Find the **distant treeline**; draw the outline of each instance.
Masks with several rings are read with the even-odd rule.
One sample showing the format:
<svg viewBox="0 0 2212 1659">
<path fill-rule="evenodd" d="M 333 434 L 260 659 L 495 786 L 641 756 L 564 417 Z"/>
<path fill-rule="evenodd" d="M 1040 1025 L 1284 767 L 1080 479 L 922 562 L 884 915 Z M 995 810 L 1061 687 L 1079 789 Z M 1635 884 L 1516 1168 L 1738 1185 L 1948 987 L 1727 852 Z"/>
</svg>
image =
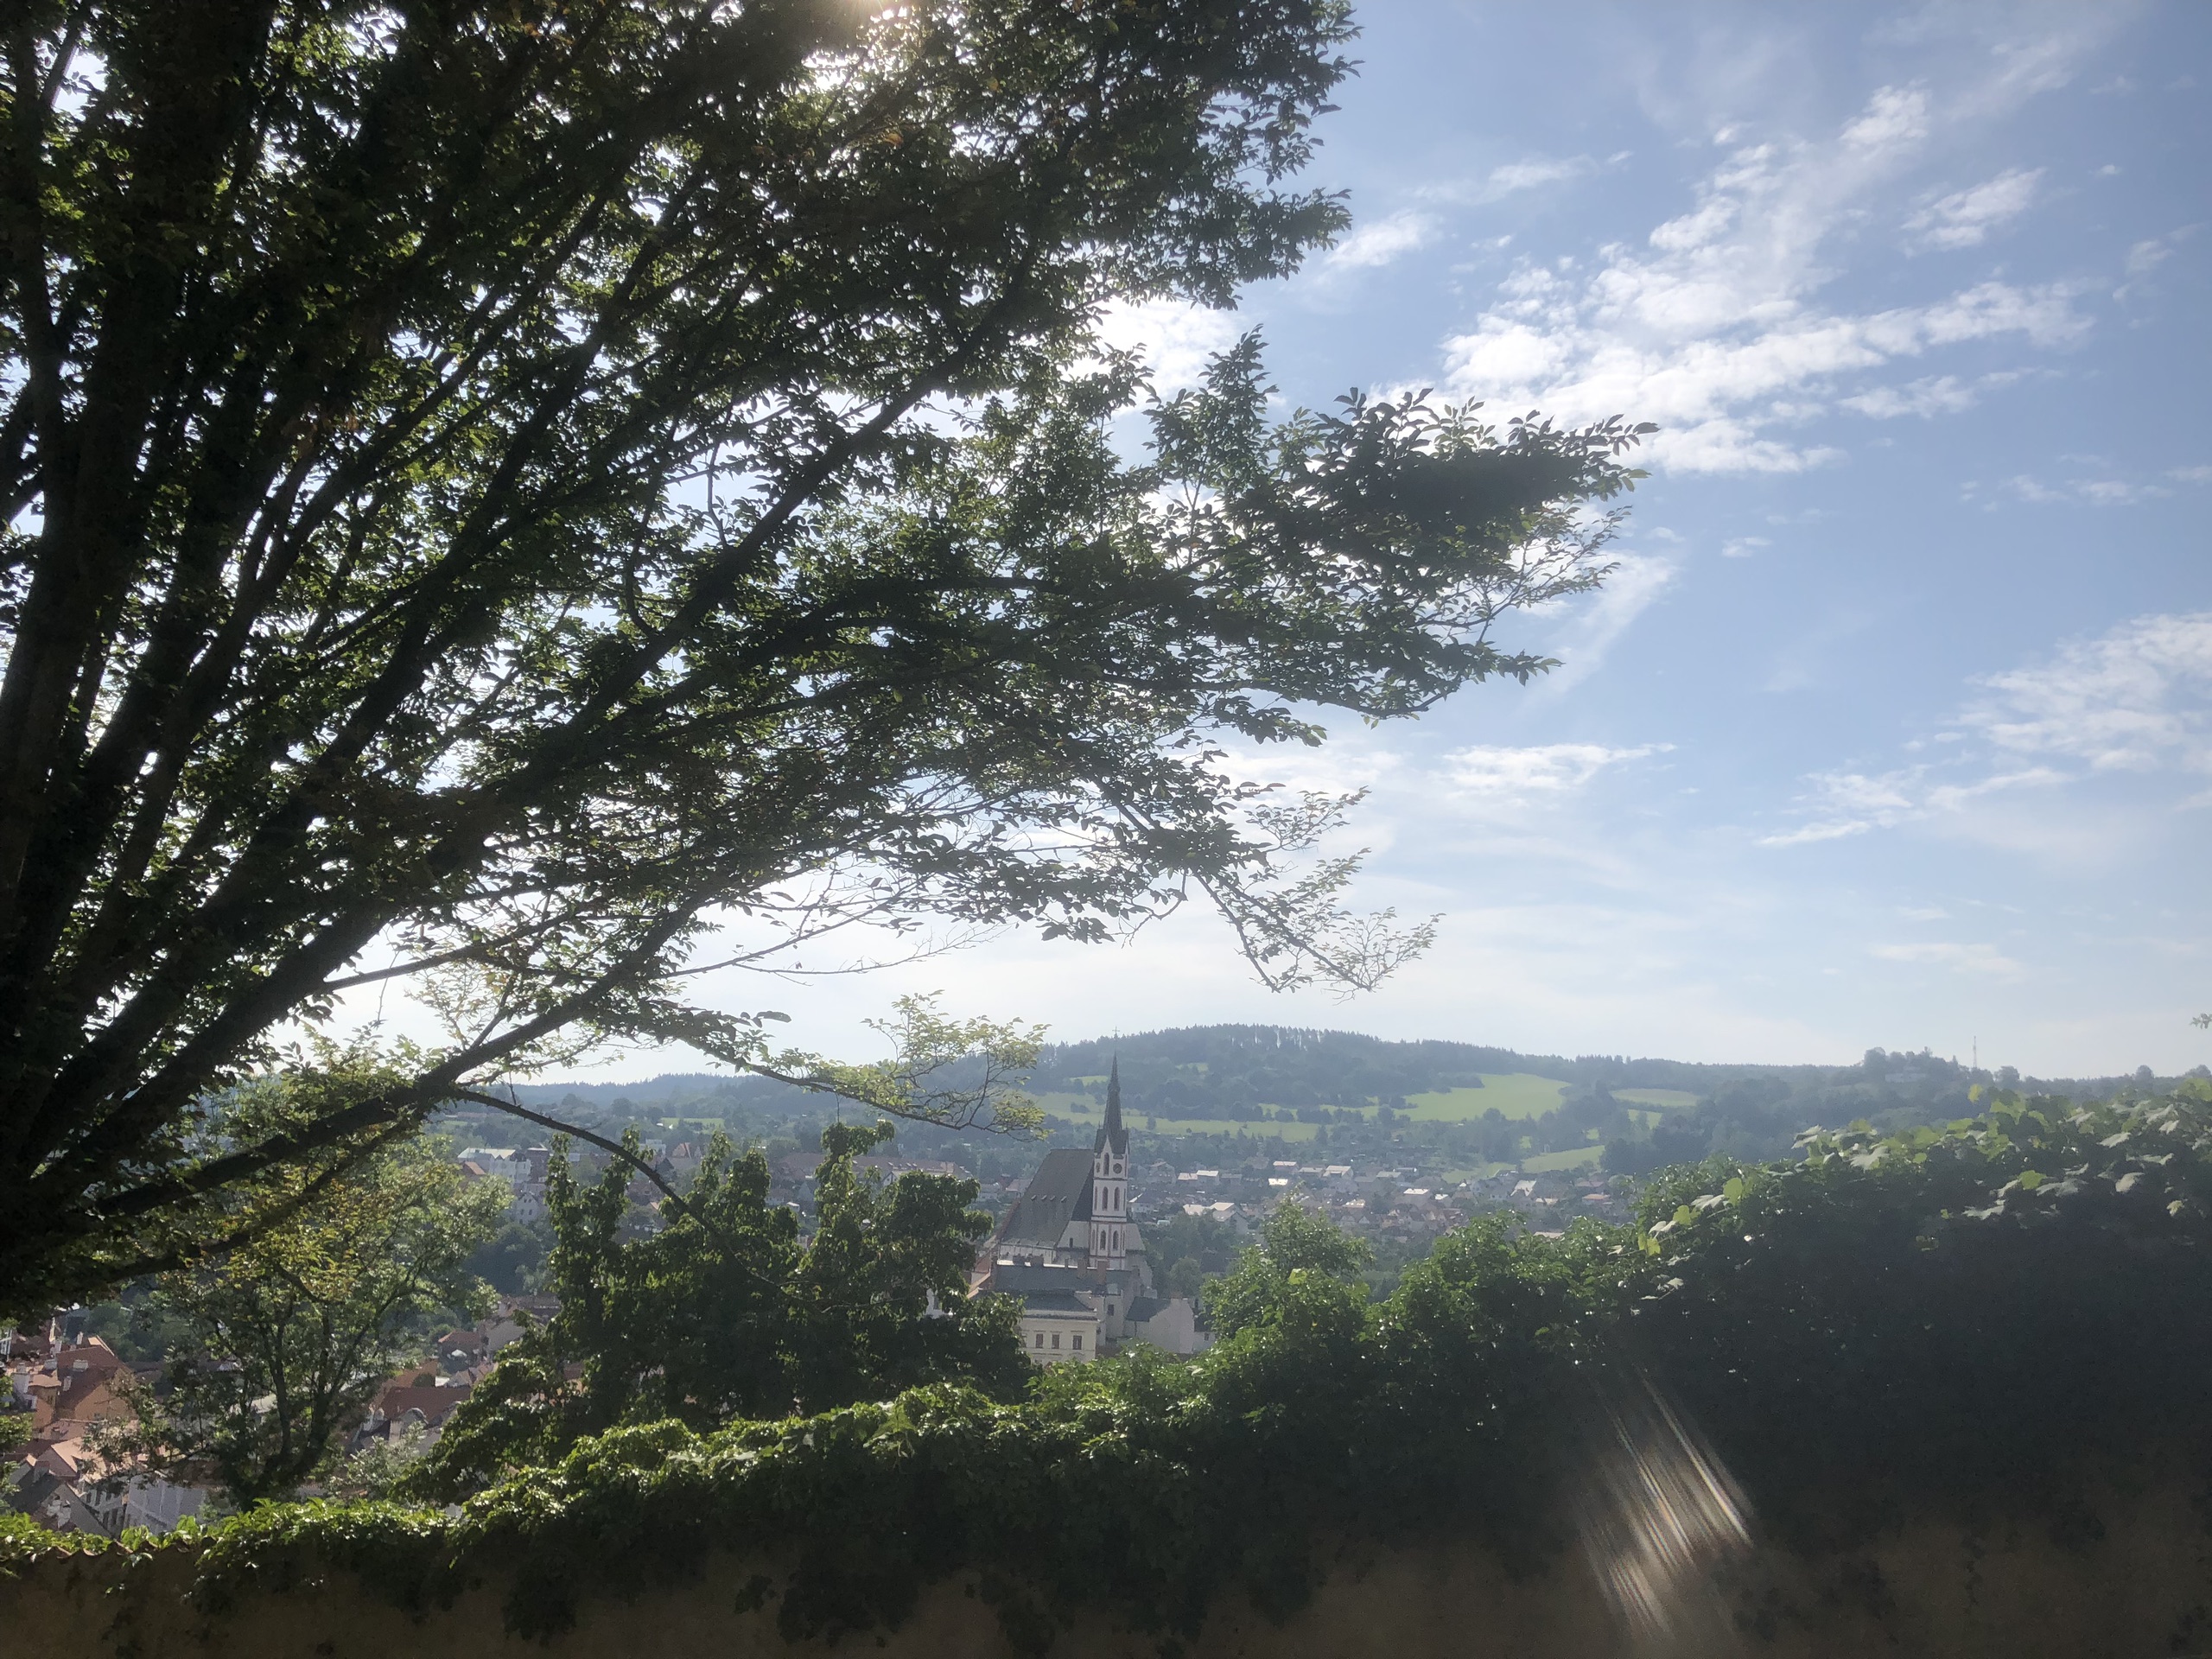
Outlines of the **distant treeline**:
<svg viewBox="0 0 2212 1659">
<path fill-rule="evenodd" d="M 1888 1128 L 1948 1121 L 1971 1110 L 1970 1089 L 1978 1082 L 2083 1098 L 2102 1098 L 2151 1083 L 2148 1072 L 2094 1079 L 2024 1079 L 2009 1068 L 1977 1071 L 1948 1056 L 1870 1049 L 1858 1063 L 1840 1065 L 1694 1063 L 1641 1056 L 1532 1054 L 1491 1046 L 1439 1040 L 1393 1041 L 1344 1031 L 1221 1024 L 1133 1033 L 1047 1046 L 1028 1084 L 1034 1092 L 1103 1097 L 1106 1072 L 1118 1060 L 1125 1108 L 1134 1116 L 1256 1121 L 1263 1106 L 1327 1123 L 1341 1110 L 1376 1105 L 1401 1110 L 1414 1095 L 1478 1085 L 1484 1074 L 1532 1074 L 1569 1084 L 1560 1110 L 1537 1122 L 1415 1125 L 1376 1119 L 1338 1121 L 1332 1144 L 1376 1151 L 1390 1141 L 1437 1141 L 1464 1159 L 1497 1161 L 1594 1142 L 1605 1145 L 1607 1167 L 1622 1173 L 1719 1153 L 1754 1159 L 1781 1156 L 1799 1130 L 1815 1123 L 1835 1127 L 1862 1118 Z M 674 1072 L 642 1082 L 531 1084 L 517 1090 L 523 1102 L 601 1126 L 676 1115 L 721 1119 L 741 1138 L 795 1137 L 794 1144 L 812 1144 L 822 1123 L 854 1109 L 761 1078 Z M 899 1144 L 911 1155 L 951 1157 L 989 1179 L 1021 1151 L 992 1146 L 990 1136 L 906 1126 Z M 1659 1122 L 1614 1092 L 1663 1089 L 1693 1099 Z"/>
<path fill-rule="evenodd" d="M 2096 1079 L 2020 1079 L 2015 1072 L 1975 1072 L 1953 1058 L 1872 1048 L 1855 1065 L 1784 1065 L 1693 1062 L 1600 1053 L 1568 1057 L 1446 1040 L 1391 1041 L 1354 1033 L 1274 1027 L 1222 1025 L 1141 1033 L 1050 1046 L 1045 1052 L 1030 1085 L 1037 1090 L 1100 1093 L 1109 1065 L 1119 1058 L 1126 1106 L 1166 1115 L 1227 1116 L 1229 1112 L 1178 1111 L 1181 1106 L 1398 1104 L 1412 1095 L 1478 1084 L 1482 1074 L 1529 1074 L 1587 1089 L 1671 1090 L 1709 1100 L 1752 1078 L 1783 1085 L 1789 1094 L 1834 1085 L 1894 1081 L 1907 1090 L 1929 1082 L 2001 1081 L 2033 1090 L 2104 1096 L 2142 1076 Z"/>
<path fill-rule="evenodd" d="M 1040 1091 L 1096 1092 L 1110 1063 L 1119 1058 L 1126 1106 L 1166 1116 L 1233 1117 L 1238 1107 L 1402 1105 L 1410 1095 L 1478 1085 L 1483 1074 L 1526 1073 L 1576 1084 L 1674 1090 L 1700 1095 L 1749 1073 L 1813 1082 L 1833 1068 L 1702 1065 L 1663 1059 L 1528 1054 L 1500 1047 L 1440 1040 L 1391 1041 L 1353 1033 L 1270 1027 L 1224 1025 L 1142 1033 L 1052 1046 L 1044 1055 L 1030 1086 Z"/>
</svg>

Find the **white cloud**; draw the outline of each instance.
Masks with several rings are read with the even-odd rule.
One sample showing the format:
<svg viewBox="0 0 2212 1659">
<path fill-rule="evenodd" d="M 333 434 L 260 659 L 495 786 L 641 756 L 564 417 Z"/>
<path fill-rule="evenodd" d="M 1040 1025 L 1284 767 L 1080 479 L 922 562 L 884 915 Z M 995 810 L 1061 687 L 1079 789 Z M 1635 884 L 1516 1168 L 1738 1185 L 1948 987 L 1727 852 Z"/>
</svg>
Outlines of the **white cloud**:
<svg viewBox="0 0 2212 1659">
<path fill-rule="evenodd" d="M 1864 834 L 1875 826 L 1870 821 L 1842 819 L 1817 822 L 1789 832 L 1780 832 L 1758 838 L 1757 845 L 1780 848 L 1817 843 Z"/>
<path fill-rule="evenodd" d="M 2206 229 L 2202 221 L 2181 226 L 2164 236 L 2138 241 L 2130 247 L 2122 264 L 2127 280 L 2114 290 L 2114 298 L 2125 300 L 2134 291 L 2139 279 L 2148 277 L 2176 253 L 2179 246 Z"/>
<path fill-rule="evenodd" d="M 1333 271 L 1383 267 L 1433 240 L 1440 225 L 1433 214 L 1406 209 L 1356 228 L 1323 257 L 1323 269 Z"/>
<path fill-rule="evenodd" d="M 1989 797 L 2008 791 L 2064 783 L 2065 774 L 2040 766 L 2003 772 L 1964 783 L 1942 781 L 1933 767 L 1916 766 L 1877 774 L 1839 771 L 1812 774 L 1797 807 L 1812 820 L 1796 829 L 1759 837 L 1760 846 L 1787 847 L 1840 839 L 1910 823 L 1963 818 L 1975 812 Z"/>
<path fill-rule="evenodd" d="M 1490 188 L 1499 195 L 1535 188 L 1580 177 L 1594 170 L 1595 163 L 1586 156 L 1563 159 L 1533 158 L 1494 168 L 1487 178 Z"/>
<path fill-rule="evenodd" d="M 1990 232 L 2031 207 L 2043 169 L 2010 169 L 1978 186 L 1936 199 L 1904 221 L 1906 229 L 1918 232 L 1917 243 L 1920 246 L 1948 250 L 1975 246 L 1986 240 Z"/>
<path fill-rule="evenodd" d="M 1421 187 L 1415 194 L 1421 198 L 1459 206 L 1479 206 L 1497 201 L 1513 194 L 1587 176 L 1599 170 L 1600 163 L 1586 155 L 1561 158 L 1536 156 L 1499 165 L 1478 179 L 1441 181 Z M 1613 165 L 1629 158 L 1625 150 L 1608 157 L 1605 165 Z"/>
<path fill-rule="evenodd" d="M 1840 399 L 1840 406 L 1872 418 L 1893 418 L 1907 415 L 1927 418 L 1939 413 L 1955 413 L 1973 406 L 1976 400 L 1975 391 L 1950 375 L 1917 379 L 1901 387 L 1879 386 L 1858 396 Z"/>
<path fill-rule="evenodd" d="M 1897 149 L 1916 144 L 1928 135 L 1929 98 L 1923 88 L 1881 88 L 1873 94 L 1865 112 L 1845 128 L 1841 136 L 1846 144 L 1861 149 Z"/>
<path fill-rule="evenodd" d="M 2005 810 L 1993 798 L 2022 791 L 2060 791 L 2110 773 L 2170 774 L 2187 786 L 2212 769 L 2212 612 L 2136 618 L 2096 638 L 2063 644 L 2046 661 L 1976 678 L 1978 695 L 1942 733 L 1952 758 L 1885 772 L 1833 771 L 1811 774 L 1795 805 L 1802 823 L 1761 837 L 1758 844 L 1778 848 L 1817 843 L 1916 823 L 1993 844 L 2081 857 L 2111 849 L 2109 831 Z M 2201 792 L 2171 803 L 2184 808 L 2207 802 Z"/>
<path fill-rule="evenodd" d="M 1977 683 L 1986 695 L 1964 713 L 1960 722 L 2006 753 L 2086 761 L 2093 771 L 2149 771 L 2170 767 L 2212 772 L 2212 612 L 2139 617 L 2094 639 L 2069 642 L 2048 662 L 1981 677 Z"/>
<path fill-rule="evenodd" d="M 1470 329 L 1446 340 L 1446 384 L 1452 392 L 1580 422 L 1618 413 L 1661 424 L 1649 452 L 1662 467 L 1688 472 L 1789 473 L 1823 464 L 1838 452 L 1775 435 L 1827 407 L 1837 382 L 1859 379 L 1852 406 L 1865 414 L 1935 412 L 1970 395 L 1955 381 L 1924 376 L 1899 389 L 1862 382 L 1948 345 L 2010 338 L 2039 348 L 2069 343 L 2088 328 L 2069 286 L 1989 281 L 1916 303 L 1856 315 L 1823 308 L 1817 295 L 1838 274 L 1830 245 L 1860 221 L 1926 146 L 1939 109 L 1988 101 L 1986 92 L 1936 103 L 1923 89 L 1891 87 L 1876 93 L 1861 115 L 1826 143 L 1777 140 L 1736 148 L 1701 184 L 1693 208 L 1654 227 L 1642 245 L 1611 244 L 1586 268 L 1573 260 L 1521 265 Z M 1967 193 L 1938 227 L 1993 226 L 2033 175 Z M 2025 73 L 2007 61 L 1999 79 Z"/>
<path fill-rule="evenodd" d="M 1235 315 L 1166 300 L 1139 303 L 1119 302 L 1107 308 L 1099 323 L 1100 336 L 1110 347 L 1141 350 L 1150 365 L 1156 387 L 1164 392 L 1198 383 L 1210 358 L 1236 343 L 1243 326 Z"/>
<path fill-rule="evenodd" d="M 1655 556 L 1618 555 L 1618 568 L 1594 596 L 1583 602 L 1578 613 L 1549 650 L 1562 664 L 1542 680 L 1541 690 L 1555 696 L 1588 678 L 1600 669 L 1611 651 L 1637 620 L 1656 601 L 1678 575 L 1675 563 Z"/>
<path fill-rule="evenodd" d="M 1722 557 L 1729 558 L 1746 558 L 1753 556 L 1760 550 L 1771 545 L 1767 538 L 1753 536 L 1736 538 L 1725 543 L 1720 550 Z"/>
<path fill-rule="evenodd" d="M 2125 261 L 2125 270 L 2131 276 L 2146 274 L 2171 256 L 2172 249 L 2160 239 L 2154 238 L 2139 241 L 2132 246 Z"/>
<path fill-rule="evenodd" d="M 1673 745 L 1662 743 L 1621 748 L 1593 744 L 1561 743 L 1531 747 L 1472 746 L 1446 756 L 1446 775 L 1456 786 L 1471 794 L 1520 803 L 1534 798 L 1559 795 L 1579 790 L 1610 766 L 1672 750 Z"/>
<path fill-rule="evenodd" d="M 2004 978 L 2017 978 L 2024 972 L 2021 963 L 2001 954 L 1995 945 L 1985 943 L 1920 942 L 1906 944 L 1876 944 L 1869 947 L 1869 953 L 1879 959 L 1902 963 L 1931 964 L 1950 968 L 1955 972 Z"/>
<path fill-rule="evenodd" d="M 2003 480 L 1999 488 L 2020 501 L 2031 505 L 2083 505 L 2095 506 L 2133 506 L 2171 493 L 2158 485 L 2113 479 L 2071 480 L 2049 484 L 2024 474 Z M 1974 493 L 1973 486 L 1967 493 Z"/>
</svg>

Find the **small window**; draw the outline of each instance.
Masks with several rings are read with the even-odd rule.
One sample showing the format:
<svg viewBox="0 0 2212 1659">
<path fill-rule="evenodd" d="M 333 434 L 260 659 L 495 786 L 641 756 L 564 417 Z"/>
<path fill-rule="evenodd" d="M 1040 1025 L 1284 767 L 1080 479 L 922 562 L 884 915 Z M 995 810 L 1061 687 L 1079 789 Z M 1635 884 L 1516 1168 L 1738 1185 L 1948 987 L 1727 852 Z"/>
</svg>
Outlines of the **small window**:
<svg viewBox="0 0 2212 1659">
<path fill-rule="evenodd" d="M 1084 1344 L 1084 1338 L 1081 1333 L 1075 1333 L 1072 1338 L 1071 1346 L 1075 1351 L 1082 1351 Z"/>
<path fill-rule="evenodd" d="M 1041 1349 L 1044 1345 L 1045 1339 L 1043 1332 L 1038 1332 L 1035 1336 L 1034 1344 L 1035 1347 Z"/>
<path fill-rule="evenodd" d="M 1057 1350 L 1061 1346 L 1060 1333 L 1054 1332 L 1052 1338 L 1052 1347 Z"/>
<path fill-rule="evenodd" d="M 1116 1305 L 1109 1303 L 1107 1311 L 1109 1317 L 1116 1315 Z"/>
</svg>

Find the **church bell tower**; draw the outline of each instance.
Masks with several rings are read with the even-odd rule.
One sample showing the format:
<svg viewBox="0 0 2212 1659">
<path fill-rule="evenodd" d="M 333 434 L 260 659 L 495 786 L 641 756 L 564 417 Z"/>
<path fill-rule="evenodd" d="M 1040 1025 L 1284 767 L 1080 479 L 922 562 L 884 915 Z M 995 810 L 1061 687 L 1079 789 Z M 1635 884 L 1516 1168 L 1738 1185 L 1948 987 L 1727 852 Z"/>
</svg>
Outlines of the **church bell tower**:
<svg viewBox="0 0 2212 1659">
<path fill-rule="evenodd" d="M 1130 1229 L 1126 1209 L 1129 1138 L 1122 1122 L 1116 1057 L 1109 1072 L 1104 1122 L 1094 1143 L 1090 1230 L 1089 1263 L 1093 1268 L 1122 1268 L 1128 1266 L 1128 1243 Z"/>
</svg>

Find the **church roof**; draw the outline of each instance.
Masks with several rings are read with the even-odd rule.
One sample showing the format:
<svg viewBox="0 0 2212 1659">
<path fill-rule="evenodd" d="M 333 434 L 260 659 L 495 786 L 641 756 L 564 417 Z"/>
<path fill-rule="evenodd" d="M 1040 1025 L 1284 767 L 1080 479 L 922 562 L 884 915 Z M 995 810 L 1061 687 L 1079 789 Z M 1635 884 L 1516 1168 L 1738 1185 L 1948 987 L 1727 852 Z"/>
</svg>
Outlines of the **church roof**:
<svg viewBox="0 0 2212 1659">
<path fill-rule="evenodd" d="M 1063 1292 L 1036 1292 L 1024 1297 L 1025 1311 L 1031 1313 L 1055 1313 L 1094 1315 L 1096 1311 L 1073 1294 Z"/>
<path fill-rule="evenodd" d="M 1119 1298 L 1138 1294 L 1139 1274 L 1135 1268 L 1099 1268 L 1088 1266 L 1048 1264 L 1027 1262 L 999 1261 L 990 1268 L 988 1281 L 988 1291 L 1027 1296 L 1057 1292 L 1106 1295 Z"/>
<path fill-rule="evenodd" d="M 1117 1156 L 1127 1156 L 1129 1142 L 1128 1134 L 1122 1122 L 1117 1057 L 1110 1066 L 1104 1121 L 1094 1142 L 1093 1155 L 1100 1149 L 1109 1147 Z"/>
<path fill-rule="evenodd" d="M 1047 1153 L 1022 1196 L 1009 1213 L 998 1237 L 1002 1243 L 1033 1245 L 1048 1249 L 1057 1247 L 1071 1221 L 1088 1220 L 1090 1215 L 1092 1156 L 1079 1147 L 1054 1149 Z"/>
<path fill-rule="evenodd" d="M 995 1291 L 1020 1294 L 1048 1291 L 1071 1291 L 1095 1287 L 1097 1274 L 1084 1267 L 1027 1262 L 1006 1262 L 993 1265 L 990 1287 Z"/>
</svg>

